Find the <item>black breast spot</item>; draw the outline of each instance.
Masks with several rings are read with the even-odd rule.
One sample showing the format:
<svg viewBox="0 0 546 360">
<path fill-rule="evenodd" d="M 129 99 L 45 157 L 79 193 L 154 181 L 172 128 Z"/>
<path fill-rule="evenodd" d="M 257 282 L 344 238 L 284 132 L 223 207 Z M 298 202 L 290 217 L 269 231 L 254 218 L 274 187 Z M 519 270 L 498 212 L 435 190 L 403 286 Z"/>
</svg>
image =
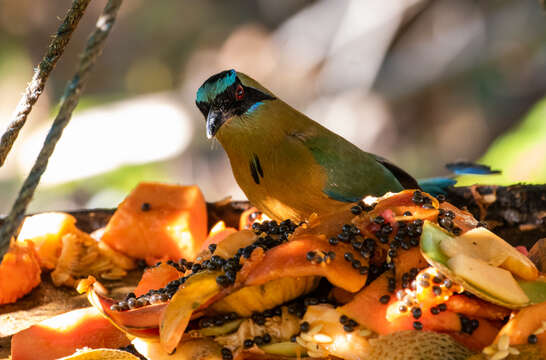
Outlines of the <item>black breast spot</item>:
<svg viewBox="0 0 546 360">
<path fill-rule="evenodd" d="M 260 179 L 255 165 L 254 162 L 250 161 L 249 163 L 250 167 L 250 172 L 256 184 L 260 184 Z"/>
<path fill-rule="evenodd" d="M 254 180 L 255 184 L 260 184 L 260 177 L 262 178 L 264 177 L 264 173 L 259 159 L 257 155 L 253 153 L 253 157 L 254 158 L 249 161 L 250 171 L 251 175 Z"/>
</svg>

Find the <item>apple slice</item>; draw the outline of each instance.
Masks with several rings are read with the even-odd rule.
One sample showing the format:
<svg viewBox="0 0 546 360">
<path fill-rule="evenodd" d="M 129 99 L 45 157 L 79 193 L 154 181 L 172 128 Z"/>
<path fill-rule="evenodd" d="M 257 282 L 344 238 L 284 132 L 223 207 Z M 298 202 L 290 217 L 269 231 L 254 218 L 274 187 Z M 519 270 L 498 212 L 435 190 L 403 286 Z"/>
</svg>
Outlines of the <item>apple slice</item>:
<svg viewBox="0 0 546 360">
<path fill-rule="evenodd" d="M 505 242 L 494 234 L 489 232 L 485 228 L 477 228 L 471 230 L 464 234 L 458 237 L 447 237 L 439 244 L 442 252 L 450 258 L 460 254 L 464 254 L 470 257 L 481 259 L 491 266 L 498 267 L 507 259 L 508 254 L 504 246 L 500 241 Z M 480 229 L 483 229 L 487 232 L 485 232 Z"/>
<path fill-rule="evenodd" d="M 469 283 L 497 298 L 511 304 L 522 305 L 529 303 L 529 298 L 523 291 L 512 275 L 510 271 L 500 268 L 492 266 L 483 260 L 471 257 L 464 254 L 458 254 L 447 260 L 447 265 L 456 275 L 461 277 Z"/>
<path fill-rule="evenodd" d="M 538 270 L 531 260 L 494 233 L 483 227 L 479 227 L 468 231 L 460 236 L 456 237 L 443 239 L 439 245 L 443 253 L 449 257 L 453 257 L 459 254 L 464 254 L 467 256 L 483 260 L 488 264 L 495 267 L 501 267 L 526 280 L 535 280 L 538 276 Z"/>
</svg>

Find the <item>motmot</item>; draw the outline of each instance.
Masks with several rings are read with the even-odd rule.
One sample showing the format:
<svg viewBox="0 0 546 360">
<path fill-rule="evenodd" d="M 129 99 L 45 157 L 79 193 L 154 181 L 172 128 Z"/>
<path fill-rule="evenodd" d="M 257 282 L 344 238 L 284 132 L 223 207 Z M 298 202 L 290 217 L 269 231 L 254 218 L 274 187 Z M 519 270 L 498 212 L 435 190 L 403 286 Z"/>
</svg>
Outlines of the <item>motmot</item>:
<svg viewBox="0 0 546 360">
<path fill-rule="evenodd" d="M 297 221 L 304 221 L 313 213 L 323 215 L 337 210 L 368 195 L 381 196 L 388 192 L 396 192 L 406 189 L 421 189 L 420 184 L 408 173 L 384 158 L 364 151 L 352 143 L 321 125 L 289 105 L 248 75 L 232 69 L 218 73 L 207 79 L 197 91 L 196 104 L 206 120 L 206 134 L 209 139 L 216 138 L 227 153 L 235 179 L 251 203 L 270 217 L 277 220 L 291 219 Z M 454 184 L 454 179 L 436 178 L 422 184 L 424 191 L 426 187 L 436 188 Z"/>
</svg>

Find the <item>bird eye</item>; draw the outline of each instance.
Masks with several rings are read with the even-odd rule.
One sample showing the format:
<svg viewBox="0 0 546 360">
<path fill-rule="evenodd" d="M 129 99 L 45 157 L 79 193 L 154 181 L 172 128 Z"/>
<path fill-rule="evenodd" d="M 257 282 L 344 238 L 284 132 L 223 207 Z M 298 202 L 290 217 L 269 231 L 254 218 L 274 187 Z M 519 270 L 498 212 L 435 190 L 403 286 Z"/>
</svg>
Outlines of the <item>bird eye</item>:
<svg viewBox="0 0 546 360">
<path fill-rule="evenodd" d="M 235 94 L 235 99 L 239 101 L 243 99 L 244 95 L 244 91 L 243 87 L 239 84 L 236 89 Z"/>
</svg>

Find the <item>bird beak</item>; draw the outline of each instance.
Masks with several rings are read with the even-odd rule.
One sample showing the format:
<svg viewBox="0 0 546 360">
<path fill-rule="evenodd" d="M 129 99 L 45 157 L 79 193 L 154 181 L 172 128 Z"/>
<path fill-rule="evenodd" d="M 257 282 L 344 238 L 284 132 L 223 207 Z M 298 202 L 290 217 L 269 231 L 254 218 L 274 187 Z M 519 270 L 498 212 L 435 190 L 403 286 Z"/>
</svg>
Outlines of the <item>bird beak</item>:
<svg viewBox="0 0 546 360">
<path fill-rule="evenodd" d="M 206 128 L 207 138 L 210 139 L 215 136 L 215 135 L 221 126 L 224 122 L 224 120 L 223 116 L 221 112 L 216 110 L 210 110 L 207 117 L 206 124 Z"/>
</svg>

